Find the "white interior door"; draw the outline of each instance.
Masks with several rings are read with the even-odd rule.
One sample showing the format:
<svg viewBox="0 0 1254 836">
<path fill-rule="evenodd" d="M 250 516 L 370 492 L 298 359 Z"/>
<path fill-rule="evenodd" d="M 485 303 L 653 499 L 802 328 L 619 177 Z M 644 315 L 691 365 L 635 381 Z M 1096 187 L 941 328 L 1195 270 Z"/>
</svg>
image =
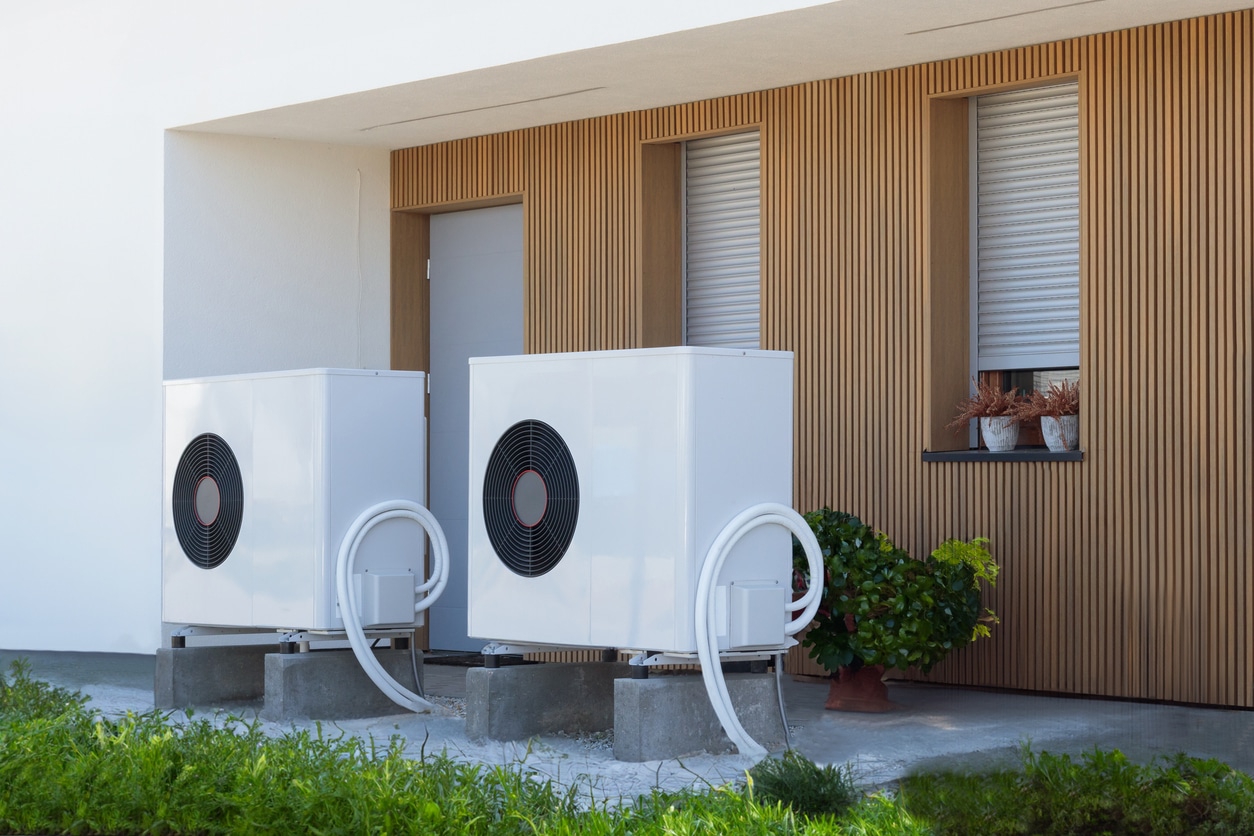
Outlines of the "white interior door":
<svg viewBox="0 0 1254 836">
<path fill-rule="evenodd" d="M 483 644 L 467 637 L 467 596 L 469 373 L 469 357 L 523 354 L 523 216 L 521 204 L 431 216 L 430 229 L 430 509 L 440 523 L 448 540 L 451 564 L 449 582 L 441 598 L 430 610 L 430 645 L 435 650 L 480 650 Z"/>
</svg>

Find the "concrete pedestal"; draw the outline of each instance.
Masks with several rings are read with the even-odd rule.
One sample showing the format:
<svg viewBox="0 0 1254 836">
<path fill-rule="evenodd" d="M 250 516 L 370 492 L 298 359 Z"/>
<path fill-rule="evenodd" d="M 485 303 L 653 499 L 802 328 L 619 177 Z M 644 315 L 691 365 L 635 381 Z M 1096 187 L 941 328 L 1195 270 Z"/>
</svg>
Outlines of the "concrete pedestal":
<svg viewBox="0 0 1254 836">
<path fill-rule="evenodd" d="M 733 749 L 733 744 L 723 731 L 709 699 L 700 675 L 669 675 L 638 679 L 619 679 L 614 684 L 614 755 L 619 761 L 640 762 L 680 757 L 699 752 L 723 753 Z M 783 749 L 786 739 L 780 714 L 776 681 L 773 674 L 744 674 L 727 674 L 727 684 L 737 716 L 750 737 L 769 750 Z"/>
<path fill-rule="evenodd" d="M 264 705 L 260 714 L 263 719 L 274 721 L 313 719 L 352 719 L 406 713 L 405 709 L 390 700 L 368 677 L 350 649 L 308 651 L 294 654 L 267 653 L 264 662 Z M 386 671 L 402 686 L 416 692 L 410 652 L 406 650 L 376 649 L 374 653 Z M 419 652 L 417 659 L 420 674 L 424 660 Z"/>
<path fill-rule="evenodd" d="M 521 740 L 535 735 L 562 732 L 602 731 L 613 727 L 615 716 L 615 683 L 630 675 L 630 666 L 624 663 L 592 662 L 510 666 L 493 669 L 473 668 L 467 670 L 466 730 L 471 740 Z"/>
<path fill-rule="evenodd" d="M 236 645 L 203 647 L 161 648 L 157 649 L 154 682 L 154 704 L 157 709 L 216 708 L 224 704 L 261 700 L 265 687 L 264 661 L 267 653 L 276 651 L 276 645 Z"/>
</svg>

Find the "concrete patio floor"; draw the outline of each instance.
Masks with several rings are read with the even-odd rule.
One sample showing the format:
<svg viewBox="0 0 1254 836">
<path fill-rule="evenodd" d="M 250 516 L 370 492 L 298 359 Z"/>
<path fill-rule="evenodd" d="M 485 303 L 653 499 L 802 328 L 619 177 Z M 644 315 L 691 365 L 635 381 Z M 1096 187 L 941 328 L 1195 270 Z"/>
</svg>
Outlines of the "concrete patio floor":
<svg viewBox="0 0 1254 836">
<path fill-rule="evenodd" d="M 923 768 L 977 769 L 1013 764 L 1023 743 L 1029 740 L 1034 750 L 1079 754 L 1094 748 L 1118 748 L 1137 762 L 1179 752 L 1219 760 L 1254 774 L 1254 711 L 1211 709 L 1104 700 L 1023 695 L 910 683 L 890 683 L 890 698 L 902 708 L 889 714 L 854 714 L 823 711 L 826 684 L 784 680 L 785 700 L 795 748 L 818 763 L 851 764 L 860 784 L 886 786 L 911 771 Z M 490 764 L 519 764 L 567 785 L 577 785 L 599 798 L 630 798 L 656 788 L 671 789 L 739 780 L 753 761 L 739 755 L 703 754 L 669 761 L 629 764 L 614 760 L 609 735 L 548 736 L 523 743 L 471 742 L 465 736 L 465 719 L 450 711 L 440 716 L 404 713 L 367 720 L 323 722 L 323 728 L 381 740 L 402 734 L 412 756 L 444 750 L 455 758 Z M 138 655 L 0 650 L 0 663 L 6 670 L 13 659 L 27 658 L 36 677 L 89 694 L 93 706 L 107 713 L 140 712 L 153 708 L 154 656 Z M 426 665 L 426 691 L 453 707 L 465 694 L 465 667 Z M 265 724 L 268 732 L 280 734 L 293 725 Z M 250 707 L 233 707 L 251 718 Z"/>
</svg>

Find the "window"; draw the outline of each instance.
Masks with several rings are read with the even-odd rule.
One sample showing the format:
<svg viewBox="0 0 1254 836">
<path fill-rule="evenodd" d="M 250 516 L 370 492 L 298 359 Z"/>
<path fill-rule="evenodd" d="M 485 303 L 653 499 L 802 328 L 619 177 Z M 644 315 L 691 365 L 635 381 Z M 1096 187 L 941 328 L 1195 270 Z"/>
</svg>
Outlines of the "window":
<svg viewBox="0 0 1254 836">
<path fill-rule="evenodd" d="M 760 347 L 760 135 L 756 131 L 692 140 L 684 145 L 684 343 L 688 345 L 748 348 Z"/>
<path fill-rule="evenodd" d="M 945 451 L 967 451 L 977 437 L 945 430 L 975 376 L 1005 388 L 1047 388 L 1050 381 L 1078 379 L 1080 330 L 1080 139 L 1078 82 L 1071 81 L 965 98 L 937 96 L 929 103 L 929 242 L 925 360 L 928 458 Z M 1019 440 L 1022 446 L 1041 442 L 1030 431 Z"/>
<path fill-rule="evenodd" d="M 971 182 L 972 294 L 974 337 L 970 344 L 974 372 L 1062 369 L 1079 367 L 1079 281 L 1080 261 L 1078 84 L 1071 83 L 979 96 L 970 110 L 973 161 Z"/>
</svg>

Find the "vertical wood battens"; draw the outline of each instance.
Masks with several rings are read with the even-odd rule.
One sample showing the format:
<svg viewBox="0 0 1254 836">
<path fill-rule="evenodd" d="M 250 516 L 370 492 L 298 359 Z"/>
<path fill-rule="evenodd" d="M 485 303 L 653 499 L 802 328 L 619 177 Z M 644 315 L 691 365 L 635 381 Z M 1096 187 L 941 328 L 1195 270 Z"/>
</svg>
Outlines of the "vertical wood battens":
<svg viewBox="0 0 1254 836">
<path fill-rule="evenodd" d="M 828 505 L 856 513 L 920 557 L 946 537 L 988 536 L 1004 572 L 986 602 L 1002 617 L 993 637 L 954 655 L 925 678 L 944 682 L 1254 707 L 1254 547 L 1249 528 L 1254 515 L 1254 367 L 1254 9 L 827 81 L 393 152 L 392 207 L 433 212 L 440 206 L 524 194 L 526 251 L 525 345 L 530 352 L 630 347 L 643 342 L 648 303 L 640 238 L 648 227 L 639 147 L 758 126 L 762 145 L 762 347 L 796 351 L 793 502 L 802 510 Z M 1081 463 L 922 463 L 937 423 L 926 366 L 943 320 L 928 322 L 937 279 L 929 266 L 939 220 L 928 150 L 929 108 L 942 99 L 1064 78 L 1079 79 L 1081 147 Z M 819 674 L 802 649 L 793 649 L 790 670 Z"/>
</svg>

